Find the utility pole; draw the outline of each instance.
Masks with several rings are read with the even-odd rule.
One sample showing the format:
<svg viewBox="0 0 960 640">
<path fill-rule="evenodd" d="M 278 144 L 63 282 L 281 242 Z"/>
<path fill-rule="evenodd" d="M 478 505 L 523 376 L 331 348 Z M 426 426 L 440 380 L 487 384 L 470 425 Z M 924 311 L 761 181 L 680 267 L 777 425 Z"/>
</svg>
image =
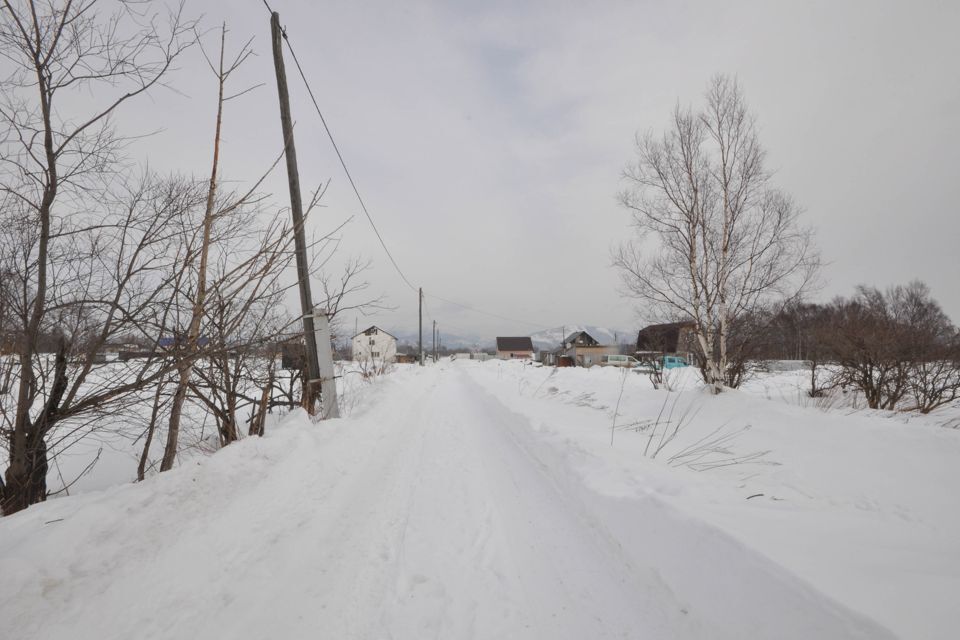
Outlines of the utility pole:
<svg viewBox="0 0 960 640">
<path fill-rule="evenodd" d="M 436 319 L 433 322 L 433 360 L 436 364 L 437 356 L 437 332 Z"/>
<path fill-rule="evenodd" d="M 319 374 L 318 378 L 321 384 L 320 392 L 321 400 L 321 419 L 340 418 L 335 378 L 335 368 L 331 344 L 331 334 L 329 322 L 329 316 L 326 309 L 317 309 L 315 313 L 316 327 L 316 341 L 320 346 L 317 353 Z"/>
<path fill-rule="evenodd" d="M 317 412 L 316 400 L 319 395 L 315 387 L 320 377 L 310 284 L 304 231 L 303 212 L 288 90 L 282 53 L 282 35 L 278 12 L 271 12 L 271 33 L 273 57 L 279 98 L 281 120 L 291 206 L 291 213 L 295 238 L 295 249 L 301 308 L 303 331 L 305 342 L 306 375 L 308 379 L 304 381 L 304 403 L 311 416 Z"/>
<path fill-rule="evenodd" d="M 423 298 L 422 287 L 419 290 L 419 337 L 418 354 L 419 365 L 423 366 L 424 362 L 423 357 L 423 338 L 422 315 L 422 304 Z"/>
</svg>

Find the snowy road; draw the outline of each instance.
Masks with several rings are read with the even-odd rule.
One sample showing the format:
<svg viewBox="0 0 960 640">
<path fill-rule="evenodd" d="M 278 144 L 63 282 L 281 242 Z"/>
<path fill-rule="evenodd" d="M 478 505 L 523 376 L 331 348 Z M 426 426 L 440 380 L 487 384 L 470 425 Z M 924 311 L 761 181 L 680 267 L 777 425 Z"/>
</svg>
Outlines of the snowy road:
<svg viewBox="0 0 960 640">
<path fill-rule="evenodd" d="M 199 465 L 139 485 L 47 504 L 4 522 L 0 532 L 0 614 L 21 637 L 40 638 L 550 638 L 884 638 L 886 632 L 820 595 L 777 566 L 702 523 L 682 517 L 650 497 L 615 499 L 592 494 L 565 465 L 565 452 L 540 438 L 535 428 L 483 389 L 467 366 L 452 365 L 422 369 L 383 383 L 370 410 L 335 425 L 295 425 L 227 449 Z"/>
</svg>

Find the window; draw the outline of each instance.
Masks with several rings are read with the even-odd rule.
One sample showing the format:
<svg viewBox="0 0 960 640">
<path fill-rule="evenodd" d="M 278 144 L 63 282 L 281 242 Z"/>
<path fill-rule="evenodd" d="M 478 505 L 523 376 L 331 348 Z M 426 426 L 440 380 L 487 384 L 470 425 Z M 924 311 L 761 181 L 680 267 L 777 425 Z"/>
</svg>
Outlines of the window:
<svg viewBox="0 0 960 640">
<path fill-rule="evenodd" d="M 371 356 L 375 358 L 380 356 L 380 353 L 376 351 L 372 351 L 374 352 L 371 352 Z"/>
<path fill-rule="evenodd" d="M 374 338 L 370 338 L 368 344 L 372 346 L 376 344 L 376 340 Z"/>
</svg>

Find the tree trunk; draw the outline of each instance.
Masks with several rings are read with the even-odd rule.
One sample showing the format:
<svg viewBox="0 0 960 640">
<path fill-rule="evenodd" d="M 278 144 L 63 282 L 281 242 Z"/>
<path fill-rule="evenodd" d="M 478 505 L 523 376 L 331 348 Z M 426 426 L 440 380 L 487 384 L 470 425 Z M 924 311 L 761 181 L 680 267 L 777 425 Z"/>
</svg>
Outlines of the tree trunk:
<svg viewBox="0 0 960 640">
<path fill-rule="evenodd" d="M 59 182 L 57 159 L 54 147 L 50 99 L 44 65 L 37 51 L 33 61 L 37 79 L 43 125 L 46 178 L 41 201 L 37 210 L 40 226 L 38 242 L 36 291 L 26 329 L 20 356 L 21 373 L 13 432 L 10 437 L 10 465 L 5 474 L 6 479 L 2 499 L 4 515 L 9 515 L 45 498 L 45 477 L 47 468 L 45 436 L 47 417 L 39 424 L 30 421 L 30 412 L 35 396 L 34 356 L 44 314 L 47 291 L 47 274 L 52 208 L 57 195 Z"/>
<path fill-rule="evenodd" d="M 707 382 L 711 387 L 712 392 L 716 394 L 721 392 L 723 387 L 723 372 L 718 366 L 714 351 L 713 337 L 698 326 L 696 329 L 696 336 L 702 350 L 704 359 Z"/>
<path fill-rule="evenodd" d="M 138 465 L 137 480 L 142 482 L 145 478 L 145 472 L 153 437 L 155 432 L 157 422 L 159 415 L 159 410 L 162 392 L 164 385 L 162 380 L 157 383 L 153 406 L 143 449 Z"/>
<path fill-rule="evenodd" d="M 62 338 L 55 358 L 54 377 L 47 402 L 37 419 L 32 421 L 28 417 L 23 429 L 17 429 L 10 452 L 10 464 L 5 473 L 5 480 L 3 484 L 2 511 L 4 515 L 9 515 L 45 500 L 47 492 L 46 479 L 48 467 L 46 436 L 57 420 L 57 415 L 60 404 L 67 387 L 66 371 L 68 345 Z"/>
<path fill-rule="evenodd" d="M 266 384 L 263 388 L 258 410 L 255 418 L 251 422 L 249 430 L 249 435 L 263 436 L 264 432 L 265 418 L 270 404 L 272 387 L 273 387 L 275 375 L 275 356 L 271 356 L 268 367 Z"/>
<path fill-rule="evenodd" d="M 161 472 L 168 471 L 173 467 L 178 449 L 179 432 L 183 405 L 186 396 L 192 367 L 188 360 L 185 365 L 178 368 L 178 384 L 171 403 L 171 410 L 168 425 L 168 432 L 163 456 L 160 467 Z"/>
<path fill-rule="evenodd" d="M 183 366 L 178 368 L 178 384 L 171 407 L 166 444 L 160 472 L 171 469 L 177 451 L 182 409 L 190 381 L 194 359 L 200 336 L 200 325 L 204 310 L 206 291 L 207 266 L 213 221 L 218 171 L 225 81 L 224 62 L 225 26 L 221 34 L 220 64 L 218 78 L 218 98 L 215 128 L 212 166 L 208 189 L 203 225 L 203 234 L 197 278 L 197 291 L 191 315 L 185 348 L 187 352 Z M 174 348 L 179 347 L 175 339 Z"/>
</svg>

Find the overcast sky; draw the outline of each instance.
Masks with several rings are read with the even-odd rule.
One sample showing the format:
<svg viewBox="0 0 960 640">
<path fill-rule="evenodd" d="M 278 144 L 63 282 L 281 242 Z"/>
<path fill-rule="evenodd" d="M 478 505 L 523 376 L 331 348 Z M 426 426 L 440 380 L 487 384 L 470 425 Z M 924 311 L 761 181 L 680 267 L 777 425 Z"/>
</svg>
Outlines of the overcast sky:
<svg viewBox="0 0 960 640">
<path fill-rule="evenodd" d="M 954 321 L 960 321 L 960 65 L 960 2 L 436 2 L 317 2 L 273 0 L 376 223 L 408 279 L 427 292 L 518 321 L 498 320 L 428 298 L 428 312 L 449 334 L 527 334 L 542 326 L 589 324 L 634 331 L 642 319 L 633 300 L 622 298 L 609 256 L 611 247 L 629 235 L 629 215 L 616 202 L 622 168 L 632 158 L 635 132 L 663 129 L 676 102 L 698 104 L 709 77 L 718 72 L 737 76 L 756 115 L 777 183 L 803 206 L 826 260 L 824 298 L 849 293 L 858 282 L 885 286 L 919 278 L 927 282 Z M 312 223 L 318 233 L 354 216 L 342 233 L 341 254 L 371 257 L 370 286 L 397 308 L 359 321 L 396 331 L 412 330 L 416 323 L 416 297 L 394 271 L 363 216 L 292 65 L 288 60 L 302 182 L 307 186 L 331 178 L 325 206 Z M 233 87 L 265 85 L 228 105 L 224 127 L 224 178 L 254 180 L 281 147 L 269 38 L 269 17 L 262 1 L 191 2 L 186 7 L 212 27 L 227 20 L 234 48 L 251 36 L 258 57 L 244 66 Z M 123 125 L 165 129 L 136 150 L 155 167 L 203 173 L 209 162 L 215 88 L 197 50 L 183 60 L 171 81 L 181 93 L 161 92 L 127 110 Z M 279 205 L 286 201 L 283 173 L 268 184 Z"/>
</svg>

